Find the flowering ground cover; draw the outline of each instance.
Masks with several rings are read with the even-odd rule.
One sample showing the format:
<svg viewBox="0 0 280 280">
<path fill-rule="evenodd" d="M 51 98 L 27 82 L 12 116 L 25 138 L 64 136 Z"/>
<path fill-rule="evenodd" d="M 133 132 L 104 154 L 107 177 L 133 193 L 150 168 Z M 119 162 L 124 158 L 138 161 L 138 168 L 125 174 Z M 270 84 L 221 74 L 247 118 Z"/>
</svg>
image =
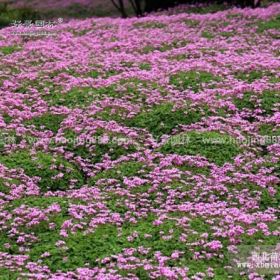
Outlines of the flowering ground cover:
<svg viewBox="0 0 280 280">
<path fill-rule="evenodd" d="M 261 276 L 254 272 L 233 270 L 229 255 L 240 245 L 275 245 L 279 243 L 280 121 L 280 47 L 280 4 L 274 4 L 266 8 L 254 9 L 234 9 L 205 15 L 180 13 L 169 15 L 163 13 L 139 19 L 133 18 L 125 20 L 108 18 L 77 20 L 45 28 L 55 36 L 23 36 L 19 32 L 41 32 L 43 28 L 11 27 L 0 30 L 0 135 L 0 279 L 242 279 L 280 279 L 275 275 Z"/>
</svg>

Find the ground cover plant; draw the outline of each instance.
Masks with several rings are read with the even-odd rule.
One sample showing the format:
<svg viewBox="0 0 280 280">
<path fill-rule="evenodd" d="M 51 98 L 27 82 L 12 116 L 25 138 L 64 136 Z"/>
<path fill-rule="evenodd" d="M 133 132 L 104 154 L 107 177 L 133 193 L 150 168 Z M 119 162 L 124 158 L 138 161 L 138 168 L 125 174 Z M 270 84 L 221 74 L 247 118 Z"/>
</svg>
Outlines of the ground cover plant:
<svg viewBox="0 0 280 280">
<path fill-rule="evenodd" d="M 82 279 L 171 279 L 279 279 L 278 273 L 263 274 L 244 269 L 235 271 L 229 255 L 241 245 L 258 245 L 275 246 L 279 243 L 280 167 L 280 80 L 279 37 L 280 4 L 275 3 L 265 8 L 249 9 L 234 8 L 211 13 L 185 13 L 183 7 L 165 11 L 140 18 L 94 18 L 58 23 L 51 27 L 9 27 L 0 29 L 0 279 Z M 37 36 L 27 36 L 28 32 L 36 32 Z M 52 32 L 48 37 L 43 32 Z"/>
</svg>

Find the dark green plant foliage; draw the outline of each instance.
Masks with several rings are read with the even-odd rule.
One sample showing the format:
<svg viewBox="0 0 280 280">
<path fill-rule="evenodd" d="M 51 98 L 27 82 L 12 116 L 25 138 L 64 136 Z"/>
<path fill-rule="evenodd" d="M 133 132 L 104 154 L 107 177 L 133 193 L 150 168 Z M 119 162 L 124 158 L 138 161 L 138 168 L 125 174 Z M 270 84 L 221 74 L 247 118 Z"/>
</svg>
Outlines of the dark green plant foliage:
<svg viewBox="0 0 280 280">
<path fill-rule="evenodd" d="M 163 153 L 174 153 L 182 155 L 198 155 L 206 157 L 210 161 L 215 163 L 218 165 L 222 165 L 227 162 L 231 162 L 233 159 L 241 150 L 234 142 L 234 139 L 227 135 L 219 133 L 214 131 L 210 132 L 200 132 L 193 131 L 181 134 L 172 137 L 159 149 Z"/>
<path fill-rule="evenodd" d="M 43 130 L 49 130 L 55 133 L 59 130 L 61 124 L 65 117 L 66 116 L 61 115 L 57 115 L 49 113 L 47 113 L 40 116 L 32 118 L 32 119 L 25 122 L 26 125 L 33 125 L 35 126 L 37 130 L 41 130 L 41 127 L 43 127 Z"/>
<path fill-rule="evenodd" d="M 87 76 L 91 77 L 92 78 L 97 78 L 101 75 L 100 74 L 97 70 L 94 70 L 90 71 L 88 74 L 87 72 Z"/>
<path fill-rule="evenodd" d="M 261 71 L 255 70 L 254 71 L 248 72 L 239 72 L 235 74 L 237 75 L 235 75 L 237 79 L 241 80 L 246 81 L 249 83 L 251 83 L 255 81 L 256 80 L 261 79 L 264 75 L 265 74 Z"/>
<path fill-rule="evenodd" d="M 62 224 L 65 220 L 70 218 L 68 212 L 69 202 L 73 203 L 77 203 L 81 204 L 81 202 L 77 200 L 73 199 L 69 200 L 64 197 L 51 197 L 33 196 L 17 199 L 6 205 L 6 210 L 11 211 L 15 209 L 24 205 L 29 208 L 35 208 L 44 209 L 55 203 L 60 205 L 62 211 L 54 215 L 50 215 L 48 221 L 42 221 L 38 224 L 32 227 L 32 232 L 34 232 L 39 238 L 35 245 L 38 245 L 42 252 L 46 252 L 50 248 L 55 249 L 55 242 L 62 239 L 59 235 L 59 231 Z M 5 230 L 1 230 L 0 235 L 0 251 L 12 254 L 19 254 L 19 245 L 15 242 L 14 237 L 9 236 L 9 227 Z M 24 226 L 19 229 L 26 233 L 30 233 L 31 228 Z M 57 226 L 53 229 L 49 228 L 49 223 L 53 223 Z M 10 248 L 6 248 L 3 244 L 8 243 L 12 245 Z"/>
<path fill-rule="evenodd" d="M 128 112 L 125 109 L 121 108 L 115 108 L 112 106 L 113 107 L 109 107 L 103 108 L 103 110 L 93 115 L 93 118 L 99 119 L 107 121 L 115 121 L 121 123 L 123 123 L 126 116 Z"/>
<path fill-rule="evenodd" d="M 257 80 L 261 79 L 265 77 L 269 78 L 269 82 L 273 83 L 277 83 L 279 79 L 277 76 L 269 71 L 256 70 L 252 70 L 254 71 L 248 72 L 249 71 L 239 72 L 235 73 L 235 76 L 237 79 L 245 81 L 249 83 L 252 83 Z"/>
<path fill-rule="evenodd" d="M 173 111 L 173 105 L 170 103 L 164 103 L 159 105 L 154 106 L 150 111 L 140 113 L 134 118 L 127 121 L 126 124 L 132 127 L 136 127 L 145 128 L 150 132 L 156 137 L 159 137 L 165 134 L 169 133 L 176 127 L 181 124 L 189 124 L 194 123 L 200 120 L 202 116 L 199 111 L 189 111 L 181 109 Z"/>
<path fill-rule="evenodd" d="M 22 182 L 20 180 L 16 179 L 9 179 L 9 180 L 2 178 L 0 178 L 0 192 L 7 194 L 10 192 L 10 187 L 8 187 L 12 185 L 13 184 L 18 185 Z"/>
<path fill-rule="evenodd" d="M 23 21 L 28 20 L 32 20 L 33 22 L 36 20 L 41 19 L 41 18 L 40 14 L 36 11 L 28 7 L 13 8 L 9 6 L 5 3 L 0 3 L 0 28 L 2 28 L 11 25 L 14 20 L 25 22 Z"/>
<path fill-rule="evenodd" d="M 255 109 L 256 104 L 255 102 L 251 100 L 251 98 L 253 94 L 252 92 L 245 92 L 241 98 L 234 97 L 233 100 L 236 107 L 240 110 L 247 109 L 251 109 L 251 110 Z"/>
<path fill-rule="evenodd" d="M 261 231 L 257 231 L 254 235 L 251 236 L 246 234 L 243 234 L 243 236 L 241 236 L 240 244 L 257 246 L 255 245 L 259 244 L 261 245 L 265 244 L 267 246 L 274 246 L 278 244 L 279 242 L 279 237 L 275 235 L 263 235 L 265 234 Z M 271 232 L 276 230 L 279 229 L 280 224 L 278 219 L 277 221 L 271 222 L 269 225 L 269 229 Z M 261 239 L 261 243 L 259 242 Z"/>
<path fill-rule="evenodd" d="M 48 103 L 51 106 L 65 106 L 70 108 L 81 107 L 85 107 L 91 104 L 95 99 L 98 94 L 93 90 L 90 88 L 74 88 L 69 91 L 69 92 L 66 93 L 56 92 L 51 93 L 53 94 L 45 95 L 44 98 Z"/>
<path fill-rule="evenodd" d="M 122 226 L 121 236 L 118 236 L 117 227 L 109 224 L 105 225 L 100 225 L 93 233 L 85 235 L 81 232 L 78 232 L 74 235 L 70 235 L 66 242 L 69 249 L 67 252 L 68 260 L 64 262 L 62 259 L 65 254 L 62 250 L 57 249 L 54 245 L 55 240 L 41 246 L 34 246 L 30 253 L 32 261 L 39 258 L 41 254 L 47 251 L 51 253 L 50 257 L 43 260 L 43 263 L 49 266 L 52 271 L 60 269 L 63 271 L 77 269 L 75 268 L 82 267 L 88 262 L 91 266 L 100 266 L 101 264 L 98 260 L 110 255 L 114 255 L 122 252 L 125 248 L 142 246 L 153 249 L 149 253 L 149 257 L 153 256 L 154 252 L 160 251 L 165 255 L 169 255 L 175 250 L 180 250 L 184 251 L 186 247 L 184 243 L 179 241 L 181 230 L 178 226 L 175 226 L 175 221 L 165 221 L 162 225 L 155 227 L 151 225 L 155 217 L 149 216 L 135 224 L 127 223 Z M 160 235 L 160 231 L 163 231 L 166 235 L 172 228 L 174 231 L 172 240 L 163 240 Z M 136 230 L 140 236 L 131 243 L 126 238 L 131 235 Z M 144 237 L 144 234 L 151 234 L 152 237 L 148 239 Z"/>
<path fill-rule="evenodd" d="M 7 209 L 14 209 L 21 206 L 21 205 L 25 205 L 29 207 L 34 207 L 42 209 L 42 208 L 46 208 L 55 203 L 57 203 L 66 211 L 67 208 L 69 204 L 70 199 L 63 197 L 42 196 L 41 196 L 33 196 L 25 197 L 14 200 L 10 203 L 7 205 Z M 73 199 L 71 199 L 71 202 L 81 203 L 81 201 Z"/>
<path fill-rule="evenodd" d="M 105 198 L 106 198 L 105 202 L 106 206 L 110 211 L 114 213 L 118 213 L 122 215 L 125 215 L 129 209 L 127 205 L 125 204 L 126 196 L 121 196 L 113 192 L 109 192 L 111 193 L 106 194 Z"/>
<path fill-rule="evenodd" d="M 258 30 L 256 31 L 261 32 L 265 32 L 263 31 L 274 29 L 279 30 L 280 28 L 280 15 L 278 15 L 278 16 L 274 18 L 267 21 L 259 22 L 258 25 Z"/>
<path fill-rule="evenodd" d="M 261 108 L 264 110 L 266 114 L 271 114 L 276 111 L 274 108 L 274 106 L 278 103 L 280 103 L 280 91 L 276 91 L 268 90 L 262 93 L 261 100 Z"/>
<path fill-rule="evenodd" d="M 105 96 L 114 97 L 118 97 L 119 95 L 115 90 L 115 84 L 107 87 L 101 88 L 96 89 L 96 88 L 85 87 L 77 88 L 73 88 L 68 92 L 62 94 L 62 89 L 57 86 L 48 84 L 46 86 L 51 88 L 50 94 L 46 94 L 42 96 L 45 101 L 47 101 L 49 106 L 65 106 L 69 108 L 84 108 L 92 104 L 94 101 L 104 97 Z M 39 90 L 42 90 L 43 87 L 35 87 Z"/>
<path fill-rule="evenodd" d="M 139 28 L 150 29 L 154 29 L 161 28 L 159 29 L 166 27 L 166 24 L 160 23 L 162 22 L 151 21 L 149 22 L 144 22 L 136 23 L 135 22 L 134 27 Z"/>
<path fill-rule="evenodd" d="M 269 207 L 273 207 L 274 209 L 279 207 L 280 203 L 280 190 L 279 188 L 275 189 L 277 190 L 276 194 L 273 196 L 270 195 L 267 189 L 264 189 L 262 192 L 260 203 L 260 206 L 261 210 L 265 210 L 269 208 Z"/>
<path fill-rule="evenodd" d="M 34 161 L 32 157 L 28 151 L 20 151 L 14 153 L 10 155 L 4 156 L 0 158 L 0 162 L 9 168 L 12 169 L 22 168 L 29 177 L 37 176 L 41 178 L 39 185 L 41 190 L 44 191 L 53 190 L 51 191 L 60 190 L 66 190 L 69 188 L 70 180 L 73 179 L 77 180 L 76 187 L 80 187 L 84 182 L 83 176 L 79 170 L 72 164 L 68 162 L 60 156 L 56 156 L 42 152 L 38 152 L 36 156 Z M 51 178 L 61 172 L 57 167 L 61 165 L 65 166 L 62 171 L 63 171 L 64 175 L 62 178 L 54 180 Z M 51 169 L 51 167 L 54 163 L 56 167 L 55 169 Z M 66 169 L 69 169 L 68 173 Z"/>
<path fill-rule="evenodd" d="M 197 27 L 200 23 L 201 22 L 197 20 L 187 19 L 185 21 L 184 19 L 184 23 L 188 26 L 191 27 Z"/>
<path fill-rule="evenodd" d="M 212 39 L 216 36 L 214 34 L 206 30 L 201 33 L 201 37 L 208 39 Z"/>
<path fill-rule="evenodd" d="M 43 17 L 48 19 L 59 18 L 59 17 L 66 18 L 76 18 L 81 19 L 93 17 L 103 17 L 114 16 L 118 15 L 118 11 L 115 9 L 113 5 L 111 6 L 106 4 L 106 5 L 101 4 L 96 6 L 90 7 L 90 6 L 77 3 L 73 3 L 63 8 L 50 9 L 41 12 Z"/>
<path fill-rule="evenodd" d="M 188 58 L 188 55 L 184 54 L 180 54 L 170 57 L 170 59 L 179 61 L 184 60 Z"/>
<path fill-rule="evenodd" d="M 280 81 L 280 77 L 274 76 L 272 76 L 269 80 L 269 82 L 274 84 L 275 83 L 279 83 Z"/>
<path fill-rule="evenodd" d="M 89 181 L 89 185 L 93 185 L 95 183 L 100 179 L 110 179 L 123 180 L 125 176 L 126 177 L 136 176 L 138 175 L 140 170 L 144 167 L 143 163 L 134 161 L 127 161 L 129 162 L 125 162 L 121 163 L 114 167 L 107 170 L 105 170 L 99 173 L 95 176 L 90 179 Z"/>
<path fill-rule="evenodd" d="M 233 32 L 224 32 L 226 31 L 222 32 L 221 31 L 220 35 L 226 38 L 229 38 L 234 36 L 236 34 Z"/>
<path fill-rule="evenodd" d="M 65 106 L 71 108 L 82 108 L 86 107 L 90 105 L 97 100 L 101 100 L 105 97 L 118 98 L 123 97 L 124 91 L 118 89 L 119 85 L 115 84 L 106 87 L 98 88 L 91 88 L 87 87 L 79 88 L 72 88 L 68 93 L 63 93 L 61 88 L 53 84 L 49 83 L 45 83 L 44 85 L 40 85 L 32 84 L 30 86 L 35 88 L 39 91 L 42 91 L 45 86 L 50 88 L 51 90 L 50 94 L 46 94 L 42 95 L 43 99 L 48 102 L 49 106 Z M 154 82 L 149 83 L 146 81 L 142 81 L 136 78 L 133 79 L 126 79 L 120 80 L 120 84 L 125 88 L 125 94 L 127 99 L 132 102 L 145 102 L 146 97 L 139 89 L 139 87 L 150 87 L 153 89 L 160 87 Z M 21 87 L 16 91 L 23 93 L 28 92 L 29 84 Z"/>
<path fill-rule="evenodd" d="M 270 90 L 266 90 L 257 98 L 261 100 L 260 104 L 260 108 L 264 111 L 265 114 L 271 114 L 277 110 L 275 107 L 276 104 L 279 103 L 280 97 L 280 92 L 278 91 Z M 241 111 L 244 109 L 254 110 L 258 107 L 258 103 L 257 103 L 255 98 L 253 98 L 257 95 L 252 92 L 245 92 L 241 98 L 233 97 L 233 101 L 237 108 Z"/>
<path fill-rule="evenodd" d="M 8 46 L 0 47 L 0 52 L 1 52 L 5 55 L 9 55 L 15 52 L 20 50 L 21 48 L 19 46 L 15 45 L 11 46 Z"/>
<path fill-rule="evenodd" d="M 185 165 L 179 166 L 177 166 L 175 167 L 183 171 L 188 171 L 192 173 L 193 174 L 199 174 L 206 175 L 206 176 L 210 175 L 210 171 L 212 171 L 207 167 L 200 167 L 188 165 L 183 164 Z"/>
<path fill-rule="evenodd" d="M 10 270 L 6 268 L 0 268 L 0 280 L 16 280 L 20 279 L 20 276 L 18 272 L 15 272 Z"/>
<path fill-rule="evenodd" d="M 198 6 L 188 7 L 187 13 L 195 13 L 202 14 L 215 13 L 219 11 L 223 11 L 230 8 L 223 4 L 212 4 L 202 7 Z"/>
<path fill-rule="evenodd" d="M 6 124 L 10 124 L 12 121 L 13 119 L 14 118 L 9 115 L 4 113 L 3 116 L 3 118 Z"/>
<path fill-rule="evenodd" d="M 203 85 L 201 84 L 207 84 L 212 82 L 216 82 L 221 81 L 219 77 L 215 76 L 211 73 L 203 71 L 197 71 L 191 70 L 193 71 L 185 72 L 179 72 L 176 74 L 171 76 L 170 79 L 170 84 L 174 85 L 178 90 L 185 90 L 189 89 L 195 91 L 193 92 L 198 92 L 203 89 Z"/>
<path fill-rule="evenodd" d="M 148 45 L 144 47 L 144 48 L 140 50 L 140 53 L 145 54 L 152 53 L 150 52 L 156 51 L 165 52 L 174 49 L 180 48 L 186 46 L 188 43 L 189 42 L 185 40 L 179 41 L 180 40 L 175 40 L 175 41 L 162 44 L 161 46 Z"/>
<path fill-rule="evenodd" d="M 280 128 L 277 129 L 276 130 L 274 125 L 266 124 L 262 124 L 259 128 L 259 134 L 265 136 L 265 135 L 270 136 L 280 136 Z"/>
<path fill-rule="evenodd" d="M 64 131 L 64 137 L 68 140 L 65 146 L 67 151 L 71 151 L 76 155 L 89 160 L 93 163 L 100 162 L 105 154 L 108 154 L 112 160 L 117 160 L 120 156 L 135 152 L 137 150 L 135 146 L 131 144 L 127 147 L 123 147 L 121 143 L 118 143 L 117 139 L 127 139 L 126 135 L 118 134 L 114 134 L 110 132 L 106 132 L 101 129 L 97 131 L 94 135 L 91 135 L 92 142 L 95 140 L 94 146 L 94 150 L 90 151 L 91 144 L 79 143 L 75 143 L 74 139 L 78 139 L 78 135 L 72 130 L 68 129 L 69 130 Z M 104 134 L 108 135 L 109 139 L 108 143 L 101 144 L 99 140 Z"/>
<path fill-rule="evenodd" d="M 143 63 L 139 65 L 139 67 L 141 70 L 145 70 L 148 71 L 152 69 L 152 68 L 151 64 L 147 63 Z"/>
</svg>

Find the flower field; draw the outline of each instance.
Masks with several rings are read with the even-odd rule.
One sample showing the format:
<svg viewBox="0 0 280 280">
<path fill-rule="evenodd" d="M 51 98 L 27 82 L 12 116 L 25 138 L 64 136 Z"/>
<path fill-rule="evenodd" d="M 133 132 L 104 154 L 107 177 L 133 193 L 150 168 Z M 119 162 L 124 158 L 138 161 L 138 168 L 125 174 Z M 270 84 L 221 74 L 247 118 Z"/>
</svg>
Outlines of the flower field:
<svg viewBox="0 0 280 280">
<path fill-rule="evenodd" d="M 57 23 L 47 27 L 12 26 L 0 30 L 0 279 L 117 280 L 122 279 L 217 279 L 280 279 L 277 273 L 265 276 L 249 270 L 235 271 L 230 256 L 241 245 L 256 245 L 275 246 L 279 243 L 280 227 L 279 216 L 280 184 L 280 5 L 276 3 L 265 8 L 251 9 L 235 9 L 205 14 L 188 14 L 175 9 L 173 16 L 165 12 L 137 19 L 96 18 Z M 46 37 L 43 31 L 53 34 Z"/>
</svg>

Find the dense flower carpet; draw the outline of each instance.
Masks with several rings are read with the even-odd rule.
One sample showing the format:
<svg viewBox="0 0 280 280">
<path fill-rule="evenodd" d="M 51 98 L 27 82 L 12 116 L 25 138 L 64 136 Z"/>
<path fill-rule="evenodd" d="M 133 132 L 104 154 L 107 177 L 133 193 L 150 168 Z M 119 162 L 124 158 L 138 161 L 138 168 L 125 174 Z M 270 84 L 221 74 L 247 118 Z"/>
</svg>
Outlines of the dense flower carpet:
<svg viewBox="0 0 280 280">
<path fill-rule="evenodd" d="M 279 243 L 280 125 L 280 4 L 274 4 L 266 8 L 250 9 L 233 9 L 209 14 L 189 14 L 179 11 L 171 15 L 164 12 L 142 18 L 119 19 L 107 18 L 51 22 L 44 26 L 23 26 L 19 24 L 0 30 L 0 279 L 82 279 L 114 280 L 121 279 L 218 279 L 277 279 L 277 273 L 263 276 L 255 271 L 235 269 L 231 255 L 241 246 L 275 246 Z"/>
</svg>

